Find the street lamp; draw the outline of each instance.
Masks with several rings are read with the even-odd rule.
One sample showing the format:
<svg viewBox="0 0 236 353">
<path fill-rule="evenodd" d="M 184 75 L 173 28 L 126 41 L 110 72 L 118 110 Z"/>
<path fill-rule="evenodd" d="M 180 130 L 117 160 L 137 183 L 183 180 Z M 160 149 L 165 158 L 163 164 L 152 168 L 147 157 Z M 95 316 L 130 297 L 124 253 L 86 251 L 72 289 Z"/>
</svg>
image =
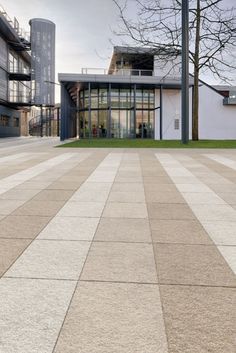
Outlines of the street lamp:
<svg viewBox="0 0 236 353">
<path fill-rule="evenodd" d="M 181 96 L 182 124 L 182 143 L 187 144 L 189 140 L 189 0 L 182 0 L 182 80 L 181 84 L 182 84 Z"/>
</svg>

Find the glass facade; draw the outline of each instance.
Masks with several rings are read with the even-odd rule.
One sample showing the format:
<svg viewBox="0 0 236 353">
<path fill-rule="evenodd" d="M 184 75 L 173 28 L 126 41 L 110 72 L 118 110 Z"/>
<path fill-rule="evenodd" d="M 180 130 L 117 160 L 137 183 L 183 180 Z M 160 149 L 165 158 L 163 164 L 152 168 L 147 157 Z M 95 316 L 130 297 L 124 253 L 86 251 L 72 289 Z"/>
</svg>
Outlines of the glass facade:
<svg viewBox="0 0 236 353">
<path fill-rule="evenodd" d="M 150 88 L 137 88 L 134 85 L 126 88 L 122 87 L 114 87 L 111 85 L 96 87 L 90 84 L 84 89 L 79 91 L 79 96 L 77 109 L 79 113 L 79 132 L 80 138 L 154 138 L 154 112 L 155 106 L 154 89 Z"/>
</svg>

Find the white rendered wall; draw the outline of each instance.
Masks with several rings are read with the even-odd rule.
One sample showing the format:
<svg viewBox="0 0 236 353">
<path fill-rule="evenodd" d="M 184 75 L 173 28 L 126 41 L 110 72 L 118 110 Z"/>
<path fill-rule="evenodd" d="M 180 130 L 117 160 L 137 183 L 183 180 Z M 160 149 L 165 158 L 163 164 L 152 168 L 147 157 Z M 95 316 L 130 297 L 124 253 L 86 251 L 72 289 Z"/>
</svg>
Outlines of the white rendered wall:
<svg viewBox="0 0 236 353">
<path fill-rule="evenodd" d="M 162 136 L 163 140 L 176 140 L 181 139 L 181 91 L 176 89 L 163 89 L 162 108 Z M 160 139 L 160 110 L 156 110 L 155 118 L 155 138 L 156 140 Z M 189 113 L 190 120 L 189 123 L 189 137 L 191 140 L 192 120 L 192 91 L 190 88 L 189 93 L 189 102 L 190 100 Z M 160 105 L 160 90 L 158 89 L 155 94 L 156 100 L 156 107 Z M 177 131 L 175 128 L 175 119 L 179 119 L 179 128 Z"/>
<path fill-rule="evenodd" d="M 203 84 L 199 89 L 199 139 L 236 139 L 236 105 L 228 106 L 223 106 L 223 97 L 219 94 L 207 86 Z"/>
</svg>

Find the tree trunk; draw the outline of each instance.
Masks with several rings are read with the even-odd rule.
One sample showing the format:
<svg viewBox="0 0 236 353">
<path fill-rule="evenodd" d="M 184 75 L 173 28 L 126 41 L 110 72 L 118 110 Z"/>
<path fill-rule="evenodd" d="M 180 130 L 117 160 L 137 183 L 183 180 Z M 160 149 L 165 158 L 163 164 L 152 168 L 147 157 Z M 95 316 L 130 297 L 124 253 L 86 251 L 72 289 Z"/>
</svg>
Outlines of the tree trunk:
<svg viewBox="0 0 236 353">
<path fill-rule="evenodd" d="M 194 80 L 193 101 L 193 110 L 192 131 L 192 140 L 198 140 L 199 136 L 198 132 L 199 128 L 198 124 L 199 118 L 199 65 L 199 56 L 200 34 L 200 21 L 201 17 L 200 0 L 197 0 L 196 19 L 196 29 L 195 44 L 194 65 Z"/>
</svg>

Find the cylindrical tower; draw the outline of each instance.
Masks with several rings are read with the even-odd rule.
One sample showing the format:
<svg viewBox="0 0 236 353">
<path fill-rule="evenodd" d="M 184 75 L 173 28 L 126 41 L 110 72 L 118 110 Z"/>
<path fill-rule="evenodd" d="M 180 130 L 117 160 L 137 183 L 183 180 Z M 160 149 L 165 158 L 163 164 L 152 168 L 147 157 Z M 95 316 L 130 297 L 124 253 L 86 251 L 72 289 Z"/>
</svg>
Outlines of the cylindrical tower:
<svg viewBox="0 0 236 353">
<path fill-rule="evenodd" d="M 32 103 L 36 105 L 45 105 L 50 106 L 54 105 L 55 101 L 55 88 L 54 84 L 55 78 L 55 24 L 48 20 L 39 18 L 35 18 L 30 20 L 31 32 L 31 71 L 32 93 Z"/>
</svg>

